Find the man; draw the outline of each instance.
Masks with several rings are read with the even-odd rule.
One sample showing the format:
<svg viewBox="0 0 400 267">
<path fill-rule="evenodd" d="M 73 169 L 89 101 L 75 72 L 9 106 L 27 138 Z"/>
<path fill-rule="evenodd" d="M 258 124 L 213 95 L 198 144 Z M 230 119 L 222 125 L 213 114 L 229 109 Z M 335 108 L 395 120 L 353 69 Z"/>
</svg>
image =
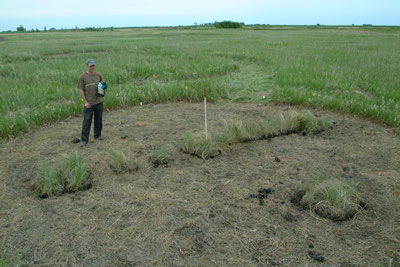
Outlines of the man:
<svg viewBox="0 0 400 267">
<path fill-rule="evenodd" d="M 102 123 L 103 105 L 104 97 L 98 96 L 97 91 L 98 85 L 100 81 L 104 81 L 103 76 L 99 73 L 95 71 L 96 63 L 94 59 L 88 59 L 86 62 L 87 67 L 87 71 L 82 74 L 79 79 L 77 86 L 79 90 L 84 103 L 83 122 L 82 126 L 81 139 L 81 147 L 85 147 L 89 141 L 89 137 L 93 114 L 94 114 L 94 138 L 100 140 L 105 140 L 101 135 L 102 127 Z"/>
</svg>

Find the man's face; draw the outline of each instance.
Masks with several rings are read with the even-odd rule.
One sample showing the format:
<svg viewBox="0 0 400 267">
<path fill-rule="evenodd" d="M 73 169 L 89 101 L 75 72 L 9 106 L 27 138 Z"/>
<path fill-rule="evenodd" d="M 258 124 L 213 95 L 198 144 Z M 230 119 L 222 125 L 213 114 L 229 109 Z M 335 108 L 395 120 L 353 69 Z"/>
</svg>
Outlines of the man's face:
<svg viewBox="0 0 400 267">
<path fill-rule="evenodd" d="M 95 68 L 95 65 L 86 65 L 88 66 L 88 70 L 89 72 L 93 72 Z"/>
</svg>

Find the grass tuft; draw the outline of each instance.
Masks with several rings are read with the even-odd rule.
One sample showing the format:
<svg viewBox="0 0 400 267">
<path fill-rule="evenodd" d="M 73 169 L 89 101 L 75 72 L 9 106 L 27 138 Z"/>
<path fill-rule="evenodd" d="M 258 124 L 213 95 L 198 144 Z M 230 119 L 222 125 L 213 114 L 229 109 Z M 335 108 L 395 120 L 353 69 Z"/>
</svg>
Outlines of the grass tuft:
<svg viewBox="0 0 400 267">
<path fill-rule="evenodd" d="M 329 127 L 329 122 L 325 119 L 317 119 L 310 111 L 306 111 L 299 113 L 295 111 L 291 111 L 288 115 L 286 119 L 282 120 L 283 127 L 282 131 L 286 131 L 288 133 L 292 132 L 295 133 L 306 133 L 308 134 L 313 133 L 317 133 L 326 129 Z"/>
<path fill-rule="evenodd" d="M 352 184 L 341 179 L 337 179 L 329 177 L 321 177 L 317 182 L 310 184 L 306 187 L 305 194 L 301 200 L 300 204 L 304 207 L 312 210 L 319 215 L 323 217 L 328 218 L 334 221 L 341 221 L 352 218 L 354 215 L 365 207 L 361 199 L 360 194 L 355 185 Z"/>
<path fill-rule="evenodd" d="M 155 151 L 151 157 L 151 160 L 155 166 L 162 165 L 168 165 L 168 164 L 172 159 L 171 155 L 169 154 L 167 145 L 163 145 L 156 151 Z"/>
<path fill-rule="evenodd" d="M 78 154 L 74 154 L 72 155 L 67 155 L 63 161 L 62 172 L 64 180 L 66 184 L 66 190 L 69 192 L 74 192 L 82 190 L 86 188 L 90 185 L 89 176 L 90 176 L 86 168 L 83 158 Z"/>
<path fill-rule="evenodd" d="M 91 188 L 90 172 L 86 168 L 83 158 L 77 154 L 65 156 L 61 169 L 57 169 L 49 166 L 46 162 L 43 162 L 40 167 L 37 175 L 31 184 L 32 190 L 38 194 L 41 198 L 45 198 L 53 196 L 57 196 L 69 192 L 75 192 Z"/>
<path fill-rule="evenodd" d="M 130 154 L 126 154 L 122 151 L 118 150 L 114 150 L 109 153 L 110 162 L 109 166 L 114 172 L 119 173 L 126 171 L 127 172 L 133 172 L 138 170 L 138 166 L 133 160 Z"/>
<path fill-rule="evenodd" d="M 43 162 L 40 166 L 38 174 L 31 184 L 32 190 L 37 193 L 40 197 L 45 198 L 52 196 L 58 195 L 62 193 L 64 189 L 64 184 L 60 172 L 53 168 L 48 166 L 47 162 Z"/>
<path fill-rule="evenodd" d="M 222 153 L 222 151 L 227 150 L 229 147 L 228 136 L 224 134 L 219 134 L 211 133 L 206 136 L 204 132 L 200 133 L 184 133 L 181 138 L 180 143 L 182 151 L 189 154 L 195 155 L 201 158 L 205 159 L 212 158 Z"/>
</svg>

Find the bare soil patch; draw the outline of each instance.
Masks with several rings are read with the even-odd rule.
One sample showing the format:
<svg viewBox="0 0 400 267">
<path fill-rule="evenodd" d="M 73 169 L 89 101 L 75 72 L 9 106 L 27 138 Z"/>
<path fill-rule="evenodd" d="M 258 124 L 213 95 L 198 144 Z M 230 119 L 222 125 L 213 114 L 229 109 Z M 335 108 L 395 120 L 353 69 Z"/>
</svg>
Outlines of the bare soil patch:
<svg viewBox="0 0 400 267">
<path fill-rule="evenodd" d="M 148 265 L 245 265 L 254 266 L 277 265 L 379 265 L 400 264 L 400 163 L 400 138 L 392 129 L 347 115 L 318 110 L 310 110 L 316 116 L 326 116 L 333 124 L 327 131 L 305 136 L 296 134 L 232 145 L 231 150 L 213 159 L 205 160 L 182 153 L 176 144 L 184 131 L 203 131 L 204 116 L 202 104 L 172 103 L 158 105 L 144 105 L 116 111 L 106 111 L 104 115 L 104 142 L 91 138 L 86 148 L 82 149 L 72 140 L 79 138 L 82 118 L 73 118 L 47 126 L 11 140 L 0 140 L 0 248 L 5 251 L 5 262 L 11 264 L 46 265 L 117 266 Z M 348 221 L 334 222 L 293 204 L 306 183 L 318 178 L 322 174 L 343 178 L 355 184 L 369 206 Z M 65 155 L 77 151 L 84 156 L 86 165 L 92 174 L 92 189 L 80 192 L 41 199 L 30 190 L 29 185 L 43 160 L 52 165 L 61 162 Z M 275 117 L 291 108 L 300 111 L 305 108 L 279 105 L 228 104 L 210 105 L 208 106 L 209 130 L 216 131 L 222 128 L 224 120 L 232 119 L 241 121 Z M 108 154 L 113 150 L 120 150 L 131 154 L 140 167 L 134 172 L 114 172 L 109 166 Z M 149 158 L 163 145 L 167 145 L 172 160 L 155 168 Z"/>
</svg>

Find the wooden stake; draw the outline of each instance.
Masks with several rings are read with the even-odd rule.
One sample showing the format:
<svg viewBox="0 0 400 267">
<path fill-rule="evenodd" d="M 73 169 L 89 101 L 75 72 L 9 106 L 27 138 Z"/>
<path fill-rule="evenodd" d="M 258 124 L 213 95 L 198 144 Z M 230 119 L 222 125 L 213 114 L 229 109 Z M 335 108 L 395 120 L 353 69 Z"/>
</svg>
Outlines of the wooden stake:
<svg viewBox="0 0 400 267">
<path fill-rule="evenodd" d="M 206 88 L 204 88 L 204 104 L 205 120 L 205 130 L 206 138 L 208 137 L 207 124 L 207 112 L 206 97 Z"/>
</svg>

